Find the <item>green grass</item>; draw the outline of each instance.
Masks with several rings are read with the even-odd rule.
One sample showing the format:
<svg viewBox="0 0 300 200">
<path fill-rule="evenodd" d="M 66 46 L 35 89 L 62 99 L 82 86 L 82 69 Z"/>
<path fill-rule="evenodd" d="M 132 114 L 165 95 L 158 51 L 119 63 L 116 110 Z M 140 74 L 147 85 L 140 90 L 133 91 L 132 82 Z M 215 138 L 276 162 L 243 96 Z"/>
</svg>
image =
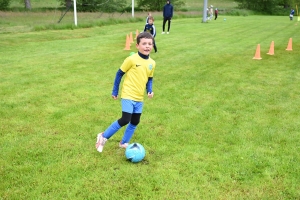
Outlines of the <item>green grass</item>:
<svg viewBox="0 0 300 200">
<path fill-rule="evenodd" d="M 141 122 L 131 142 L 143 143 L 147 153 L 144 161 L 135 165 L 126 161 L 123 150 L 117 146 L 123 134 L 123 128 L 108 141 L 102 154 L 96 152 L 94 144 L 96 135 L 120 117 L 120 102 L 111 99 L 111 90 L 116 72 L 130 51 L 124 51 L 126 34 L 144 28 L 144 21 L 83 29 L 28 32 L 2 33 L 0 43 L 0 113 L 1 117 L 0 130 L 1 141 L 0 174 L 0 199 L 207 199 L 300 199 L 300 181 L 299 152 L 300 128 L 299 57 L 300 41 L 297 22 L 290 22 L 287 17 L 254 16 L 246 17 L 220 16 L 218 20 L 201 23 L 199 18 L 173 19 L 170 35 L 157 34 L 158 53 L 150 55 L 157 63 L 154 80 L 154 99 L 146 99 Z M 257 44 L 261 45 L 261 60 L 253 60 Z M 275 41 L 275 56 L 267 55 L 271 41 Z M 289 38 L 293 38 L 293 51 L 285 51 Z M 158 19 L 155 23 L 160 34 L 162 22 Z"/>
</svg>

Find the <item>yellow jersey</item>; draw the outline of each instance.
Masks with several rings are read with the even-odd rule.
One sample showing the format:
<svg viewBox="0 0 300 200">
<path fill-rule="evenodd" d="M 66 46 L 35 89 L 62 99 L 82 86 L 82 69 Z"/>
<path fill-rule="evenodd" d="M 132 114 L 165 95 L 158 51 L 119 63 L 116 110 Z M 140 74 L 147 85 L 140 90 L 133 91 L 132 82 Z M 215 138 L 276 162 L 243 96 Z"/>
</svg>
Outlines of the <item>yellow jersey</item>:
<svg viewBox="0 0 300 200">
<path fill-rule="evenodd" d="M 142 58 L 138 53 L 135 53 L 135 54 L 126 58 L 120 68 L 125 74 L 125 78 L 122 87 L 121 98 L 126 99 L 128 99 L 136 101 L 143 101 L 146 88 L 146 86 L 149 77 L 153 77 L 154 72 L 156 64 L 154 60 L 150 58 L 146 59 Z"/>
</svg>

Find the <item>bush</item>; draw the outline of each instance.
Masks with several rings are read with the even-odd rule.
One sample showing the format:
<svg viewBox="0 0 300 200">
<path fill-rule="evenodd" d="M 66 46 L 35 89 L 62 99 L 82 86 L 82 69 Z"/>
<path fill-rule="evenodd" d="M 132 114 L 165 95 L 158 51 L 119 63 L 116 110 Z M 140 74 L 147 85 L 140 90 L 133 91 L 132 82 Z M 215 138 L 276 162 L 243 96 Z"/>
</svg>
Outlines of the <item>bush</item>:
<svg viewBox="0 0 300 200">
<path fill-rule="evenodd" d="M 109 13 L 118 12 L 122 12 L 126 6 L 126 0 L 83 0 L 77 0 L 77 11 L 82 12 L 105 12 Z M 62 5 L 66 6 L 66 0 L 58 0 L 61 4 Z"/>
<path fill-rule="evenodd" d="M 7 10 L 10 4 L 10 1 L 12 0 L 0 0 L 0 10 Z"/>
<path fill-rule="evenodd" d="M 237 16 L 248 16 L 252 14 L 253 14 L 251 10 L 241 9 L 232 9 L 225 12 L 226 15 Z"/>
<path fill-rule="evenodd" d="M 290 9 L 286 9 L 281 7 L 277 7 L 273 9 L 271 14 L 273 15 L 282 16 L 289 16 L 290 12 Z"/>
<path fill-rule="evenodd" d="M 166 1 L 158 0 L 150 0 L 152 1 L 146 0 L 137 0 L 137 4 L 140 9 L 147 11 L 162 11 L 163 8 L 166 3 Z M 181 0 L 172 0 L 172 5 L 173 5 L 175 10 L 178 10 L 185 5 L 185 2 Z"/>
</svg>

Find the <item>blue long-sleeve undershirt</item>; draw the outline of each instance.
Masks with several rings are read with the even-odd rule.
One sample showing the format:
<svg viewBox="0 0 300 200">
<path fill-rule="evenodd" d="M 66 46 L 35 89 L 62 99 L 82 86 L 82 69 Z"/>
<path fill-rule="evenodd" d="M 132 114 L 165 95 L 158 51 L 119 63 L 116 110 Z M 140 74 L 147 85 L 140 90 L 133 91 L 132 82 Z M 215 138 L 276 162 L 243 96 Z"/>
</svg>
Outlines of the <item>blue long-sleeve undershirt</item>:
<svg viewBox="0 0 300 200">
<path fill-rule="evenodd" d="M 152 87 L 153 81 L 153 77 L 149 77 L 148 80 L 147 84 L 146 85 L 147 93 L 152 93 Z"/>
<path fill-rule="evenodd" d="M 125 73 L 124 71 L 123 73 L 123 71 L 119 69 L 116 74 L 116 75 L 113 88 L 112 93 L 113 96 L 118 96 L 119 87 L 122 77 Z"/>
</svg>

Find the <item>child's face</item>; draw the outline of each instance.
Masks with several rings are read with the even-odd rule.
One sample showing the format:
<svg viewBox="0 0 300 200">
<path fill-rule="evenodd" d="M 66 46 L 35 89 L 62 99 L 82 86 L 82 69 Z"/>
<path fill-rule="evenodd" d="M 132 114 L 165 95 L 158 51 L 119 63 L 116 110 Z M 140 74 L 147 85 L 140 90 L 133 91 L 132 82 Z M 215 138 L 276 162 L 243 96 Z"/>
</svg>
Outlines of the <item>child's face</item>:
<svg viewBox="0 0 300 200">
<path fill-rule="evenodd" d="M 152 25 L 153 24 L 153 20 L 151 19 L 149 19 L 148 22 L 148 24 Z"/>
<path fill-rule="evenodd" d="M 149 55 L 153 47 L 153 39 L 147 38 L 142 38 L 141 37 L 140 42 L 139 44 L 136 44 L 136 46 L 139 52 L 143 54 L 144 55 Z"/>
</svg>

